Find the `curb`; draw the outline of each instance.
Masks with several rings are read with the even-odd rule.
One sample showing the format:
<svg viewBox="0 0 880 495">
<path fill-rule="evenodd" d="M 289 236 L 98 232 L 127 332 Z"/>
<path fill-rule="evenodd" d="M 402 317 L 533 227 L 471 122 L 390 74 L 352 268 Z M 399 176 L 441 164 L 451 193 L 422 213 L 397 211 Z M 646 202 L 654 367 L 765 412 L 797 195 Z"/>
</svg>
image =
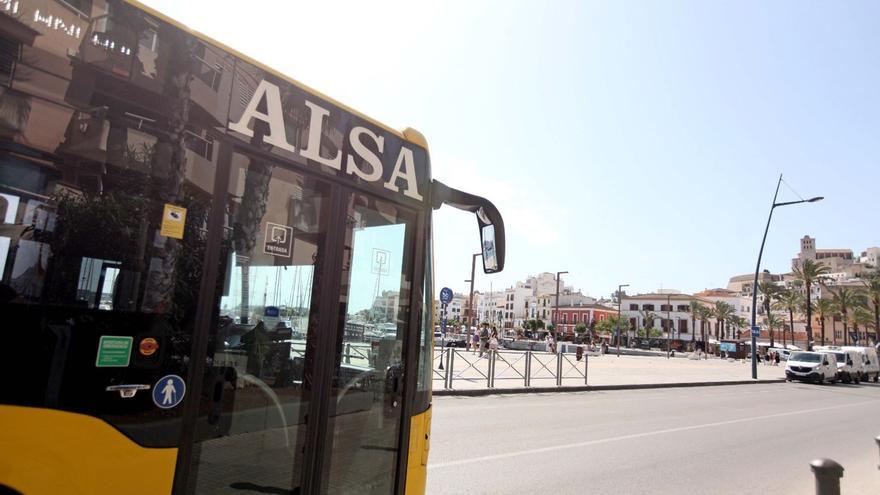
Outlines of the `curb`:
<svg viewBox="0 0 880 495">
<path fill-rule="evenodd" d="M 481 396 L 505 394 L 552 393 L 602 391 L 652 389 L 721 386 L 784 383 L 786 379 L 780 378 L 778 379 L 770 379 L 748 380 L 717 382 L 694 382 L 672 383 L 612 385 L 548 387 L 473 389 L 445 389 L 432 391 L 432 396 Z"/>
</svg>

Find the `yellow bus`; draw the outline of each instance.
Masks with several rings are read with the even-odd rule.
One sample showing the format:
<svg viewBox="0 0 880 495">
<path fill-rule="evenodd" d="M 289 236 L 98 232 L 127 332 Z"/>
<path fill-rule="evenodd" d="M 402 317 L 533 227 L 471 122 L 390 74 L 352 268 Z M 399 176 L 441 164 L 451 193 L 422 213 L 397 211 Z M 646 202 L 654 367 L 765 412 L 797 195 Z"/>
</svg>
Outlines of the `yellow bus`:
<svg viewBox="0 0 880 495">
<path fill-rule="evenodd" d="M 393 130 L 138 3 L 119 0 L 0 0 L 0 367 L 0 492 L 21 494 L 314 493 L 424 493 L 429 442 L 432 362 L 432 211 L 445 203 L 476 215 L 486 273 L 501 271 L 505 263 L 504 224 L 498 210 L 488 201 L 432 181 L 426 139 L 415 130 Z"/>
</svg>

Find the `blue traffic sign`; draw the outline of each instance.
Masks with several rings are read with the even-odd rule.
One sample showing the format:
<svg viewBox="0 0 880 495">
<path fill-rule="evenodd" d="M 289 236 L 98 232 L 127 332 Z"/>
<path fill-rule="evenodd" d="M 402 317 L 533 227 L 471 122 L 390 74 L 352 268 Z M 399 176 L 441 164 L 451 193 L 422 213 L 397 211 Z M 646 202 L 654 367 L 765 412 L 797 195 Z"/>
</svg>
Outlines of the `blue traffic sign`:
<svg viewBox="0 0 880 495">
<path fill-rule="evenodd" d="M 153 388 L 152 398 L 155 405 L 160 408 L 165 409 L 169 409 L 174 407 L 181 403 L 186 393 L 186 388 L 184 380 L 179 375 L 165 375 L 157 381 Z"/>
<path fill-rule="evenodd" d="M 440 299 L 441 303 L 447 304 L 452 301 L 453 295 L 453 291 L 447 287 L 443 287 L 440 292 Z"/>
<path fill-rule="evenodd" d="M 753 326 L 751 330 L 752 330 L 752 336 L 755 337 L 759 337 L 760 335 L 760 327 L 756 326 Z"/>
</svg>

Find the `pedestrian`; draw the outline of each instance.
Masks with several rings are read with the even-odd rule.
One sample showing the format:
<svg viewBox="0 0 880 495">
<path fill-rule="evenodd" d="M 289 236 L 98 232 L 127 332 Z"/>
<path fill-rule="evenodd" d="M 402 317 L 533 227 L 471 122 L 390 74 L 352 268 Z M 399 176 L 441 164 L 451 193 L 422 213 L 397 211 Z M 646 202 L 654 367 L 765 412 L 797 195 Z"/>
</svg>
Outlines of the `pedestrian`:
<svg viewBox="0 0 880 495">
<path fill-rule="evenodd" d="M 497 330 L 493 328 L 490 335 L 489 344 L 489 349 L 492 351 L 497 351 L 499 342 Z"/>
<path fill-rule="evenodd" d="M 483 323 L 479 333 L 479 357 L 482 358 L 485 354 L 488 358 L 488 347 L 490 336 L 489 330 L 488 323 Z"/>
<path fill-rule="evenodd" d="M 472 348 L 472 354 L 476 354 L 478 349 L 480 338 L 478 333 L 475 329 L 471 338 Z"/>
<path fill-rule="evenodd" d="M 774 365 L 777 366 L 779 365 L 780 360 L 780 356 L 778 352 L 774 352 Z"/>
</svg>

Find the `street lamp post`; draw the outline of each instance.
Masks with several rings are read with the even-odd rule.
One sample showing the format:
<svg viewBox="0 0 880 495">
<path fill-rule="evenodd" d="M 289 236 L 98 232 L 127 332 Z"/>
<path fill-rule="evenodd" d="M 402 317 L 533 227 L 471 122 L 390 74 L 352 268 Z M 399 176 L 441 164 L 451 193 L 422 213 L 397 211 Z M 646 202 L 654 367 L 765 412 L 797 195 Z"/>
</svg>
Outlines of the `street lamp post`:
<svg viewBox="0 0 880 495">
<path fill-rule="evenodd" d="M 782 174 L 780 174 L 777 184 L 777 186 L 771 206 L 757 261 L 752 291 L 751 326 L 750 330 L 751 338 L 751 370 L 753 379 L 757 379 L 757 337 L 754 331 L 756 325 L 756 310 L 758 286 L 758 281 L 762 256 L 773 212 L 776 207 L 821 201 L 823 197 L 815 197 L 805 200 L 793 201 L 777 203 L 778 192 L 782 181 Z M 807 321 L 808 350 L 811 350 L 810 342 L 811 326 L 811 322 Z"/>
<path fill-rule="evenodd" d="M 620 334 L 621 312 L 622 297 L 621 292 L 623 287 L 628 287 L 630 284 L 619 284 L 617 293 L 618 303 L 618 316 L 616 325 L 617 343 L 617 356 L 620 357 Z"/>
<path fill-rule="evenodd" d="M 666 316 L 666 320 L 664 325 L 666 328 L 666 334 L 667 360 L 670 356 L 670 349 L 671 341 L 670 343 L 671 329 L 671 320 L 670 316 L 671 302 L 671 295 L 667 294 Z"/>
<path fill-rule="evenodd" d="M 567 274 L 570 272 L 564 271 L 560 271 L 556 273 L 556 283 L 555 306 L 555 310 L 552 318 L 554 329 L 554 340 L 557 344 L 557 349 L 559 338 L 558 339 L 559 332 L 558 328 L 559 298 L 559 288 L 560 276 L 563 274 Z"/>
<path fill-rule="evenodd" d="M 468 307 L 469 316 L 471 321 L 468 324 L 468 331 L 471 325 L 476 326 L 476 319 L 473 313 L 473 296 L 474 290 L 475 268 L 475 262 L 477 257 L 482 255 L 482 253 L 477 253 L 472 255 L 472 263 L 471 276 L 470 280 L 466 280 L 465 282 L 470 282 L 469 298 Z"/>
</svg>

